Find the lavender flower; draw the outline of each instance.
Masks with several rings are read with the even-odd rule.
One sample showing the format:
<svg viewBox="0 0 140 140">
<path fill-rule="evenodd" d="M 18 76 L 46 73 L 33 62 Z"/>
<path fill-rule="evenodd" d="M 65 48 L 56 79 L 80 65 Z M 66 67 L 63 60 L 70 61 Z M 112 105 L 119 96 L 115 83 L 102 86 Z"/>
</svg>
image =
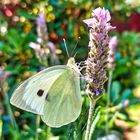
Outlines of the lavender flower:
<svg viewBox="0 0 140 140">
<path fill-rule="evenodd" d="M 10 74 L 11 73 L 5 72 L 4 71 L 2 67 L 0 67 L 0 82 L 2 82 L 6 81 L 6 80 Z"/>
<path fill-rule="evenodd" d="M 96 9 L 92 11 L 92 15 L 93 17 L 89 19 L 84 20 L 84 21 L 88 26 L 89 27 L 93 28 L 94 26 L 98 26 L 96 27 L 100 26 L 102 28 L 106 29 L 106 31 L 109 31 L 115 28 L 116 27 L 113 27 L 109 24 L 111 23 L 107 23 L 111 20 L 111 17 L 109 11 L 104 9 L 103 7 L 103 9 L 99 7 L 99 8 Z"/>
<path fill-rule="evenodd" d="M 87 88 L 88 92 L 92 97 L 97 98 L 103 94 L 104 88 L 103 86 L 104 84 L 107 80 L 108 79 L 106 75 L 106 69 L 108 61 L 108 53 L 109 49 L 108 45 L 109 43 L 109 39 L 108 32 L 116 27 L 112 27 L 109 22 L 111 18 L 109 11 L 104 9 L 105 8 L 98 8 L 92 11 L 92 18 L 84 20 L 85 23 L 90 27 L 89 34 L 89 40 L 90 38 L 89 45 L 90 50 L 86 63 L 86 74 Z"/>
<path fill-rule="evenodd" d="M 41 46 L 39 44 L 32 42 L 30 42 L 29 45 L 30 47 L 34 49 L 34 50 L 38 52 L 41 51 Z"/>
<path fill-rule="evenodd" d="M 8 89 L 8 85 L 6 81 L 7 79 L 10 75 L 10 73 L 9 72 L 5 72 L 3 68 L 1 66 L 0 69 L 0 101 L 2 97 L 2 100 L 5 96 L 5 91 L 6 93 Z"/>
<path fill-rule="evenodd" d="M 130 104 L 130 101 L 127 99 L 125 99 L 123 103 L 123 107 L 125 108 L 126 107 Z"/>
<path fill-rule="evenodd" d="M 114 51 L 115 50 L 118 43 L 117 36 L 115 36 L 111 38 L 109 44 L 110 49 Z"/>
<path fill-rule="evenodd" d="M 55 53 L 56 52 L 56 48 L 54 44 L 54 43 L 49 41 L 47 44 L 52 53 Z"/>
<path fill-rule="evenodd" d="M 45 15 L 41 12 L 40 12 L 38 17 L 37 18 L 36 22 L 37 26 L 37 33 L 40 38 L 42 38 L 43 41 L 48 41 L 47 27 L 46 24 L 45 19 Z"/>
<path fill-rule="evenodd" d="M 114 59 L 115 55 L 115 53 L 114 55 L 116 48 L 116 47 L 118 43 L 117 37 L 115 36 L 111 38 L 109 44 L 109 53 L 108 60 L 109 64 L 108 62 L 108 67 L 109 69 L 113 69 L 115 66 L 114 60 L 115 58 Z"/>
<path fill-rule="evenodd" d="M 40 62 L 46 65 L 48 64 L 47 61 L 48 58 L 50 58 L 50 59 L 53 64 L 55 63 L 59 63 L 58 60 L 58 58 L 56 54 L 56 47 L 53 42 L 48 41 L 48 37 L 47 28 L 45 20 L 45 16 L 42 12 L 41 9 L 39 15 L 36 20 L 37 28 L 37 35 L 38 33 L 37 43 L 32 42 L 28 45 L 35 50 L 37 58 L 38 58 Z"/>
<path fill-rule="evenodd" d="M 55 63 L 59 63 L 57 54 L 56 53 L 56 47 L 53 42 L 49 41 L 47 44 L 49 49 L 51 52 L 51 57 L 52 63 L 57 62 Z"/>
</svg>

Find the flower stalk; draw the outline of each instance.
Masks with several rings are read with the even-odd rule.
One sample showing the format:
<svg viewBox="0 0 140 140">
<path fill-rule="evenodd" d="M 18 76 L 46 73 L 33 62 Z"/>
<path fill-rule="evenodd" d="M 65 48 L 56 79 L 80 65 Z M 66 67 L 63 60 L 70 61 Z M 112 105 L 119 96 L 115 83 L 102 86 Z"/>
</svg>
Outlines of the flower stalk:
<svg viewBox="0 0 140 140">
<path fill-rule="evenodd" d="M 109 39 L 108 32 L 115 28 L 116 27 L 112 27 L 109 22 L 111 18 L 109 11 L 104 9 L 105 8 L 98 8 L 92 11 L 92 18 L 84 20 L 84 22 L 88 25 L 89 29 L 89 52 L 88 57 L 86 61 L 86 73 L 85 77 L 87 82 L 87 94 L 89 95 L 90 99 L 90 106 L 88 120 L 85 138 L 85 140 L 89 140 L 89 137 L 91 129 L 92 120 L 95 104 L 98 99 L 103 95 L 104 91 L 104 85 L 105 83 L 108 79 L 106 75 L 106 70 L 108 62 L 108 55 L 109 49 L 108 45 L 109 43 Z"/>
<path fill-rule="evenodd" d="M 90 105 L 88 119 L 86 131 L 85 140 L 89 140 L 90 136 L 90 132 L 93 119 L 92 120 L 93 113 L 94 115 L 94 110 L 96 102 L 96 101 L 90 98 Z"/>
<path fill-rule="evenodd" d="M 8 85 L 6 81 L 8 77 L 10 74 L 11 73 L 7 73 L 2 69 L 4 68 L 0 67 L 0 93 L 1 95 L 0 100 L 4 100 L 5 104 L 5 106 L 9 115 L 11 119 L 11 124 L 13 127 L 13 128 L 17 130 L 18 128 L 16 123 L 15 118 L 13 113 L 9 102 L 9 98 L 7 94 L 8 89 Z M 1 111 L 0 114 L 1 116 Z"/>
<path fill-rule="evenodd" d="M 110 93 L 111 89 L 112 77 L 113 71 L 111 71 L 113 70 L 109 71 L 109 77 L 108 81 L 107 94 L 107 101 L 106 108 L 109 108 L 110 102 Z M 108 127 L 109 122 L 108 124 L 109 118 L 109 113 L 107 110 L 106 117 L 106 128 L 105 126 L 106 136 L 109 132 L 109 125 Z"/>
<path fill-rule="evenodd" d="M 38 130 L 40 126 L 40 115 L 37 115 L 36 118 L 36 135 L 35 140 L 38 140 L 39 138 L 39 134 Z"/>
<path fill-rule="evenodd" d="M 113 70 L 115 66 L 115 53 L 118 42 L 117 36 L 114 36 L 110 39 L 109 44 L 109 49 L 108 62 L 108 67 L 109 71 L 113 71 Z"/>
<path fill-rule="evenodd" d="M 114 36 L 110 39 L 109 44 L 109 48 L 108 63 L 109 74 L 108 78 L 109 76 L 107 91 L 107 99 L 106 108 L 108 109 L 110 106 L 111 87 L 112 79 L 113 71 L 115 67 L 115 61 L 114 63 L 115 57 L 115 53 L 118 42 L 117 38 L 118 37 Z M 106 117 L 106 128 L 105 126 L 106 136 L 109 132 L 109 125 L 108 127 L 109 121 L 109 113 L 107 110 Z"/>
</svg>

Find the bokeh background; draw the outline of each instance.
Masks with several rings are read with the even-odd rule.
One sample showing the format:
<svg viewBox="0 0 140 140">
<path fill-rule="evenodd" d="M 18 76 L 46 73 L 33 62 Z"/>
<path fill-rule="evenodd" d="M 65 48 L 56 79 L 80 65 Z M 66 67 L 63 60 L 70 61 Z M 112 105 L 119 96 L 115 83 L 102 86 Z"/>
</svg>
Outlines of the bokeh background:
<svg viewBox="0 0 140 140">
<path fill-rule="evenodd" d="M 99 100 L 96 106 L 101 106 L 101 113 L 96 124 L 96 128 L 93 133 L 93 140 L 106 135 L 105 130 L 105 115 L 106 110 L 110 110 L 109 123 L 109 132 L 123 139 L 130 140 L 134 139 L 139 140 L 140 138 L 140 106 L 139 102 L 140 96 L 140 21 L 140 0 L 92 0 L 64 0 L 1 0 L 0 3 L 0 139 L 5 140 L 35 140 L 39 136 L 39 140 L 81 140 L 84 138 L 86 122 L 88 114 L 88 107 L 89 103 L 86 97 L 83 97 L 83 105 L 82 112 L 77 121 L 66 126 L 56 129 L 47 127 L 42 121 L 38 129 L 38 120 L 36 119 L 36 115 L 21 110 L 10 105 L 9 100 L 15 88 L 23 81 L 44 68 L 57 64 L 66 64 L 68 59 L 64 45 L 63 38 L 65 38 L 70 55 L 78 40 L 79 40 L 78 44 L 73 54 L 77 53 L 75 58 L 77 62 L 86 60 L 88 53 L 88 30 L 86 26 L 82 21 L 87 18 L 91 17 L 91 11 L 98 7 L 104 7 L 110 11 L 112 17 L 111 24 L 116 27 L 115 31 L 111 32 L 110 36 L 116 35 L 118 39 L 118 43 L 115 55 L 115 68 L 113 72 L 113 77 L 111 89 L 111 103 L 109 108 L 106 108 L 106 94 Z M 83 83 L 82 88 L 84 88 Z"/>
</svg>

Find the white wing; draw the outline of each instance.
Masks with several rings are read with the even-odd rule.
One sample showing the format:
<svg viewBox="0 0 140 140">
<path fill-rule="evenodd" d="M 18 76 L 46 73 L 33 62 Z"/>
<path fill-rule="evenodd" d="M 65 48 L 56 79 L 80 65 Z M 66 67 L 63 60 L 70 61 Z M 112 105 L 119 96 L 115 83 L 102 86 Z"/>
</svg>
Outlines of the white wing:
<svg viewBox="0 0 140 140">
<path fill-rule="evenodd" d="M 57 65 L 59 66 L 54 66 L 46 69 L 40 72 L 34 76 L 30 78 L 21 84 L 15 91 L 12 96 L 10 100 L 11 104 L 21 109 L 34 113 L 42 115 L 43 113 L 45 102 L 47 96 L 48 90 L 49 90 L 51 86 L 54 82 L 62 73 L 66 68 L 68 66 L 61 65 Z"/>
<path fill-rule="evenodd" d="M 76 120 L 80 114 L 82 105 L 80 89 L 80 85 L 79 74 L 74 71 L 73 69 L 69 68 L 67 69 L 64 70 L 64 71 L 55 81 L 48 92 L 48 103 L 47 101 L 45 102 L 44 111 L 43 115 L 41 117 L 44 122 L 48 125 L 52 127 L 60 127 Z"/>
</svg>

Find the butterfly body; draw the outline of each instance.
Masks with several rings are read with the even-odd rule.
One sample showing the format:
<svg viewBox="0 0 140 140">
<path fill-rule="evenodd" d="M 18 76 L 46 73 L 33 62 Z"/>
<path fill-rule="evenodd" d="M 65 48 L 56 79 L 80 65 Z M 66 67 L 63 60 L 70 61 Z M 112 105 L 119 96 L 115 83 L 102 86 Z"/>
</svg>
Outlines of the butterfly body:
<svg viewBox="0 0 140 140">
<path fill-rule="evenodd" d="M 34 76 L 28 79 L 19 86 L 15 91 L 12 96 L 10 100 L 12 104 L 21 109 L 41 115 L 42 120 L 48 125 L 52 127 L 60 127 L 76 120 L 78 117 L 81 111 L 82 101 L 81 102 L 80 83 L 80 72 L 78 68 L 75 63 L 74 58 L 70 58 L 68 61 L 67 65 L 60 65 L 51 67 L 44 70 L 40 72 Z"/>
</svg>

